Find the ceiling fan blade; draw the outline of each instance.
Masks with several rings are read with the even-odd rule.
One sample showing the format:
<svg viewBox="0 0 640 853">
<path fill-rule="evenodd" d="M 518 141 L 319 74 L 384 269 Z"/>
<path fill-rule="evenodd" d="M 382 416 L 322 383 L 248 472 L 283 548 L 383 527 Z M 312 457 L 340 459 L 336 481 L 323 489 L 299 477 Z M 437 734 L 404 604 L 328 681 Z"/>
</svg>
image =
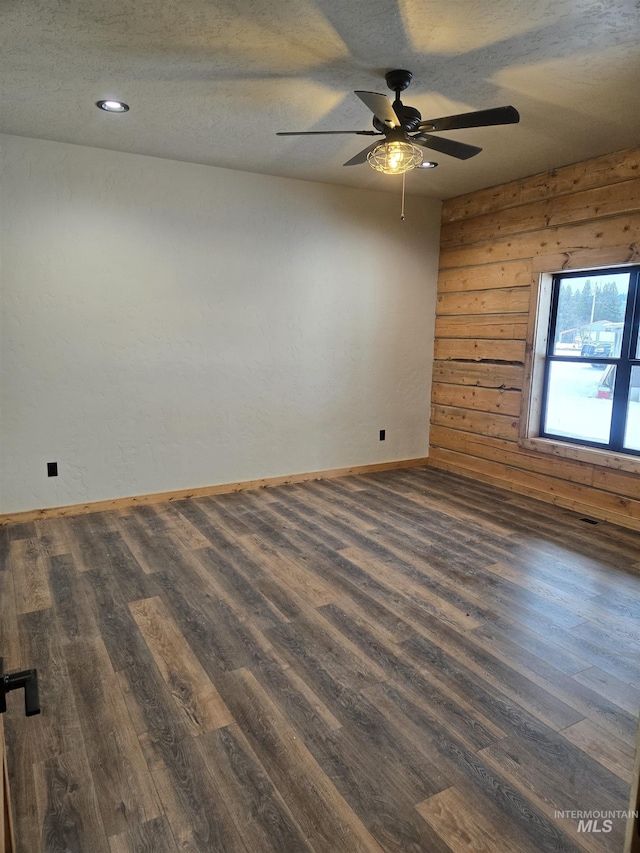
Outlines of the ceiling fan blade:
<svg viewBox="0 0 640 853">
<path fill-rule="evenodd" d="M 360 152 L 342 165 L 349 166 L 361 164 L 365 163 L 367 160 L 367 155 L 372 151 L 379 145 L 382 143 L 376 142 Z"/>
<path fill-rule="evenodd" d="M 323 131 L 301 132 L 277 132 L 276 135 L 283 136 L 315 135 L 325 135 L 348 134 L 366 135 L 375 136 L 384 134 L 371 130 L 357 131 L 345 130 L 341 130 L 339 131 Z"/>
<path fill-rule="evenodd" d="M 466 128 L 510 124 L 519 122 L 520 118 L 518 111 L 512 106 L 500 107 L 452 116 L 444 117 L 421 122 L 418 128 L 423 128 L 429 131 L 442 131 Z"/>
<path fill-rule="evenodd" d="M 382 94 L 363 91 L 355 91 L 355 93 L 383 124 L 391 128 L 400 126 L 400 122 L 389 100 L 386 95 Z"/>
<path fill-rule="evenodd" d="M 412 137 L 412 142 L 426 148 L 435 150 L 439 152 L 456 158 L 462 160 L 466 160 L 480 153 L 482 148 L 470 145 L 446 138 L 431 136 L 427 134 L 420 134 L 417 136 Z"/>
</svg>

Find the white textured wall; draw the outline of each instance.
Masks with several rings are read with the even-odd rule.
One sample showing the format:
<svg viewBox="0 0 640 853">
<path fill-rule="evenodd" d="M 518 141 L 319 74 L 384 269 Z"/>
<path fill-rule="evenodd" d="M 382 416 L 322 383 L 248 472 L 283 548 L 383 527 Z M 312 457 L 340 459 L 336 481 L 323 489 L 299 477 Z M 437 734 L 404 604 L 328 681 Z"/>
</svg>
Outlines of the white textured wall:
<svg viewBox="0 0 640 853">
<path fill-rule="evenodd" d="M 426 455 L 428 451 L 429 400 L 439 232 L 439 201 L 409 198 L 407 221 L 399 222 L 399 195 L 349 189 L 5 135 L 2 144 L 0 269 L 2 288 L 0 435 L 0 513 Z M 47 461 L 59 462 L 59 478 L 46 478 Z M 387 429 L 387 442 L 377 440 L 380 428 Z"/>
</svg>

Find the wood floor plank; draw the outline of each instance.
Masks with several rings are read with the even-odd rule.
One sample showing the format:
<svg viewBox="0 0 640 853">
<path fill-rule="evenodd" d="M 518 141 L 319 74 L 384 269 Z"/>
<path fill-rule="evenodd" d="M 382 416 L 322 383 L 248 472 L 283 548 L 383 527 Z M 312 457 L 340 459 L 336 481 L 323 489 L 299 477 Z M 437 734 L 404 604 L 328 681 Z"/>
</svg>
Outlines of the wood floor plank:
<svg viewBox="0 0 640 853">
<path fill-rule="evenodd" d="M 271 650 L 268 655 L 265 654 L 259 662 L 254 662 L 250 669 L 255 677 L 272 698 L 289 721 L 301 734 L 308 744 L 317 736 L 321 737 L 328 733 L 342 728 L 342 723 L 327 707 L 312 688 L 275 650 Z"/>
<path fill-rule="evenodd" d="M 466 635 L 452 633 L 444 623 L 437 625 L 433 623 L 423 628 L 422 636 L 406 641 L 402 645 L 415 661 L 427 664 L 436 661 L 441 664 L 446 660 L 449 665 L 454 661 L 483 681 L 488 688 L 502 693 L 523 708 L 530 714 L 554 729 L 560 729 L 579 721 L 584 715 L 540 686 L 512 665 L 508 665 L 476 644 Z"/>
<path fill-rule="evenodd" d="M 74 561 L 75 566 L 78 572 L 87 571 L 104 562 L 105 556 L 105 548 L 103 542 L 93 537 L 92 530 L 92 521 L 87 514 L 74 517 L 66 517 L 61 520 L 64 534 Z"/>
<path fill-rule="evenodd" d="M 39 759 L 37 745 L 30 736 L 29 728 L 25 728 L 19 697 L 13 698 L 10 693 L 7 702 L 7 712 L 3 716 L 3 724 L 6 747 L 6 756 L 10 788 L 13 806 L 16 841 L 18 853 L 30 853 L 41 850 L 42 824 L 38 817 L 36 803 L 36 783 L 34 769 Z"/>
<path fill-rule="evenodd" d="M 165 815 L 143 823 L 136 823 L 127 831 L 115 836 L 111 836 L 108 840 L 110 853 L 178 853 L 178 848 Z"/>
<path fill-rule="evenodd" d="M 68 642 L 81 641 L 97 638 L 100 634 L 99 627 L 92 611 L 85 584 L 77 572 L 71 555 L 64 554 L 50 557 L 50 581 L 57 625 L 61 639 Z"/>
<path fill-rule="evenodd" d="M 143 823 L 161 815 L 161 807 L 121 690 L 103 641 L 99 638 L 79 640 L 65 646 L 65 655 L 73 688 L 86 751 L 93 770 L 93 778 L 105 830 L 108 836 L 120 834 L 132 823 Z"/>
<path fill-rule="evenodd" d="M 573 592 L 563 592 L 551 583 L 537 577 L 535 573 L 506 562 L 498 562 L 487 566 L 486 570 L 493 573 L 545 598 L 568 608 L 583 618 L 588 618 L 584 599 L 578 599 Z"/>
<path fill-rule="evenodd" d="M 305 837 L 287 806 L 258 760 L 241 730 L 234 724 L 209 733 L 197 739 L 197 746 L 247 848 L 252 853 L 313 853 L 313 849 Z"/>
<path fill-rule="evenodd" d="M 274 644 L 303 679 L 307 681 L 340 720 L 340 687 L 361 690 L 372 686 L 385 677 L 384 671 L 374 659 L 368 658 L 347 638 L 340 640 L 336 629 L 320 614 L 306 614 L 295 621 L 267 631 L 267 638 Z"/>
<path fill-rule="evenodd" d="M 160 504 L 156 505 L 152 505 L 146 509 L 154 512 L 158 515 L 170 534 L 179 540 L 182 545 L 189 550 L 195 550 L 202 548 L 209 547 L 210 544 L 206 537 L 200 532 L 196 526 L 192 523 L 181 513 L 177 507 L 171 504 Z"/>
<path fill-rule="evenodd" d="M 11 569 L 14 581 L 17 613 L 23 614 L 51 607 L 51 598 L 48 580 L 48 570 L 47 559 L 44 555 L 39 545 L 38 540 L 34 539 L 18 539 L 11 541 L 10 550 Z"/>
<path fill-rule="evenodd" d="M 188 560 L 193 569 L 204 578 L 208 584 L 213 586 L 217 595 L 227 601 L 233 600 L 242 604 L 246 616 L 254 620 L 261 615 L 266 626 L 286 620 L 299 612 L 299 598 L 287 583 L 278 583 L 271 572 L 267 571 L 243 549 L 233 528 L 223 522 L 218 522 L 219 514 L 213 516 L 216 522 L 212 523 L 209 506 L 201 501 L 188 506 L 181 504 L 183 520 L 197 530 L 199 541 L 204 540 L 206 546 L 194 548 L 187 553 L 195 555 L 205 572 Z"/>
<path fill-rule="evenodd" d="M 428 707 L 428 712 L 444 723 L 475 751 L 505 737 L 506 733 L 469 703 L 447 689 L 446 685 L 432 675 L 409 664 L 404 660 L 401 649 L 384 643 L 374 630 L 354 622 L 349 616 L 334 605 L 327 605 L 321 612 L 351 641 L 358 644 L 367 657 L 383 668 L 388 680 L 392 680 L 398 689 L 409 691 L 414 700 Z"/>
<path fill-rule="evenodd" d="M 598 693 L 636 718 L 640 713 L 640 690 L 634 686 L 618 679 L 597 667 L 590 667 L 573 674 L 573 679 Z"/>
<path fill-rule="evenodd" d="M 141 736 L 140 741 L 174 839 L 180 851 L 223 851 L 227 853 L 250 853 L 242 837 L 221 798 L 220 794 L 192 737 L 188 735 L 182 739 L 168 738 L 150 731 Z"/>
<path fill-rule="evenodd" d="M 482 621 L 473 617 L 436 595 L 428 593 L 424 588 L 408 579 L 394 569 L 392 565 L 382 560 L 370 557 L 359 549 L 354 547 L 344 548 L 340 553 L 348 559 L 370 574 L 386 583 L 390 588 L 402 593 L 414 601 L 419 603 L 427 612 L 436 617 L 456 626 L 460 630 L 470 630 L 481 625 Z"/>
<path fill-rule="evenodd" d="M 480 638 L 496 652 L 502 656 L 514 661 L 530 655 L 543 661 L 554 667 L 561 672 L 568 675 L 574 675 L 589 667 L 589 663 L 558 644 L 551 642 L 536 632 L 527 629 L 514 619 L 497 619 L 490 622 L 485 622 L 481 627 L 473 630 L 473 636 Z"/>
<path fill-rule="evenodd" d="M 398 590 L 391 584 L 378 577 L 375 571 L 370 572 L 363 569 L 355 562 L 346 558 L 343 547 L 338 552 L 334 552 L 324 544 L 324 536 L 311 536 L 306 533 L 298 532 L 289 537 L 297 547 L 311 549 L 314 554 L 314 560 L 310 562 L 310 568 L 324 576 L 329 574 L 333 582 L 340 590 L 349 591 L 349 595 L 358 595 L 357 590 L 366 592 L 368 598 L 367 607 L 370 608 L 373 600 L 381 616 L 386 609 L 387 615 L 396 626 L 403 621 L 413 629 L 432 617 L 444 616 L 443 610 L 438 608 L 439 597 L 434 596 L 434 601 L 417 600 L 413 597 Z M 456 613 L 455 620 L 457 625 L 463 617 Z M 371 559 L 376 559 L 379 555 L 374 549 Z M 429 579 L 423 579 L 429 587 L 434 586 Z M 365 604 L 365 599 L 361 597 L 361 602 Z"/>
<path fill-rule="evenodd" d="M 579 788 L 574 779 L 566 794 L 554 789 L 548 790 L 543 776 L 534 769 L 518 766 L 521 759 L 511 760 L 507 753 L 496 754 L 491 747 L 479 753 L 479 757 L 491 768 L 502 776 L 509 785 L 544 815 L 548 820 L 553 821 L 563 835 L 571 840 L 572 848 L 587 853 L 602 853 L 606 851 L 617 853 L 621 849 L 624 830 L 624 821 L 618 821 L 614 832 L 601 835 L 585 832 L 578 832 L 579 825 L 578 820 L 570 816 L 573 810 L 588 811 L 592 796 L 586 779 L 581 780 L 584 787 Z M 580 805 L 576 805 L 575 791 L 580 790 L 579 801 Z M 603 808 L 601 803 L 596 810 Z"/>
<path fill-rule="evenodd" d="M 30 718 L 24 718 L 22 695 L 15 693 L 9 694 L 13 707 L 13 713 L 17 713 L 17 719 L 11 719 L 12 731 L 20 732 L 22 737 L 27 738 L 34 751 L 33 762 L 42 762 L 55 755 L 73 752 L 82 739 L 82 731 L 71 685 L 71 680 L 64 652 L 65 644 L 52 608 L 47 610 L 35 611 L 18 616 L 20 641 L 24 665 L 38 670 L 41 714 Z"/>
<path fill-rule="evenodd" d="M 187 737 L 189 732 L 185 718 L 176 704 L 163 677 L 146 645 L 138 659 L 116 673 L 119 686 L 127 707 L 133 726 L 138 737 L 151 732 L 163 745 L 168 746 Z"/>
<path fill-rule="evenodd" d="M 440 528 L 434 528 L 428 540 L 404 530 L 400 533 L 394 528 L 399 524 L 401 529 L 404 523 L 394 521 L 394 527 L 382 520 L 379 529 L 366 536 L 353 531 L 345 531 L 345 525 L 340 526 L 340 534 L 374 558 L 385 560 L 439 598 L 444 599 L 472 617 L 491 620 L 497 615 L 516 614 L 532 625 L 547 621 L 570 627 L 583 621 L 581 617 L 563 607 L 550 603 L 534 593 L 524 592 L 515 585 L 502 583 L 498 578 L 482 572 L 482 568 L 492 562 L 483 552 L 482 548 L 469 548 L 464 543 L 465 536 L 452 539 L 442 535 Z M 470 585 L 486 586 L 490 580 L 494 588 L 487 607 L 487 596 L 479 597 L 473 593 Z M 325 539 L 298 533 L 288 537 L 294 539 L 303 536 L 308 540 L 319 542 Z M 383 518 L 389 515 L 385 505 Z M 418 556 L 424 559 L 416 565 Z"/>
<path fill-rule="evenodd" d="M 518 776 L 527 788 L 546 799 L 547 803 L 557 809 L 590 809 L 615 810 L 615 802 L 627 795 L 628 787 L 619 778 L 601 765 L 592 757 L 559 734 L 549 731 L 536 733 L 536 738 L 526 738 L 522 735 L 514 735 L 483 750 L 482 757 L 491 756 L 502 767 L 508 768 L 512 774 Z M 578 795 L 568 791 L 553 769 L 552 761 L 561 760 L 570 771 Z"/>
<path fill-rule="evenodd" d="M 512 840 L 508 831 L 501 830 L 479 809 L 454 786 L 416 805 L 418 812 L 438 833 L 453 853 L 495 853 L 500 850 L 507 850 L 511 848 Z"/>
<path fill-rule="evenodd" d="M 633 747 L 617 738 L 591 720 L 585 719 L 561 731 L 563 737 L 585 752 L 630 785 L 634 766 L 635 751 Z"/>
<path fill-rule="evenodd" d="M 417 749 L 431 752 L 437 757 L 441 770 L 449 781 L 447 788 L 454 786 L 486 814 L 496 826 L 509 825 L 512 849 L 532 853 L 564 851 L 574 853 L 576 849 L 561 829 L 514 786 L 510 784 L 499 767 L 493 767 L 483 757 L 484 751 L 476 753 L 468 749 L 442 726 L 433 721 L 418 705 L 389 685 L 381 685 L 377 690 L 368 692 L 378 708 L 410 737 Z"/>
<path fill-rule="evenodd" d="M 256 535 L 241 537 L 239 541 L 248 554 L 266 564 L 274 575 L 295 588 L 297 595 L 301 597 L 309 604 L 314 607 L 329 603 L 335 596 L 335 592 L 297 560 L 288 554 L 271 547 Z"/>
<path fill-rule="evenodd" d="M 361 853 L 381 853 L 381 849 L 362 823 L 352 811 L 271 699 L 248 670 L 238 670 L 228 676 L 233 689 L 233 712 L 241 728 L 247 737 L 263 766 L 268 766 L 271 778 L 288 805 L 294 817 L 317 853 L 335 853 L 336 848 Z"/>
<path fill-rule="evenodd" d="M 10 538 L 9 537 L 9 528 L 3 525 L 0 529 L 0 571 L 4 571 L 8 562 Z"/>
<path fill-rule="evenodd" d="M 187 574 L 164 572 L 157 576 L 162 589 L 162 598 L 173 618 L 210 678 L 215 682 L 222 673 L 250 665 L 263 650 L 270 648 L 270 644 L 259 629 L 243 614 L 237 612 L 229 601 L 211 596 L 203 598 L 199 593 L 199 587 L 191 584 Z"/>
<path fill-rule="evenodd" d="M 316 517 L 335 518 L 341 522 L 345 522 L 364 533 L 369 532 L 377 526 L 378 521 L 374 518 L 363 518 L 345 508 L 344 502 L 339 502 L 333 493 L 330 498 L 320 483 L 311 482 L 302 486 L 293 486 L 290 493 L 302 504 L 314 512 Z"/>
<path fill-rule="evenodd" d="M 34 522 L 24 522 L 10 525 L 7 529 L 7 534 L 9 541 L 14 541 L 22 539 L 30 539 L 37 538 L 37 531 Z"/>
<path fill-rule="evenodd" d="M 386 550 L 401 559 L 419 563 L 420 567 L 428 566 L 427 574 L 431 576 L 431 585 L 437 579 L 442 595 L 459 601 L 460 605 L 484 620 L 491 622 L 497 617 L 516 616 L 524 625 L 538 625 L 542 622 L 550 622 L 561 627 L 570 628 L 583 622 L 584 618 L 573 611 L 488 571 L 488 564 L 495 549 L 485 542 L 480 546 L 469 540 L 455 544 L 444 542 L 434 542 L 425 547 L 418 537 L 407 535 L 401 536 L 383 526 L 375 537 L 383 542 Z M 486 595 L 490 588 L 491 596 Z"/>
<path fill-rule="evenodd" d="M 483 649 L 497 659 L 515 668 L 532 682 L 584 716 L 599 724 L 609 732 L 613 738 L 620 738 L 632 746 L 635 744 L 636 717 L 618 707 L 606 697 L 584 685 L 574 686 L 572 682 L 568 682 L 563 672 L 557 669 L 543 658 L 516 647 L 509 654 L 509 646 L 484 641 L 484 634 L 473 633 L 473 637 L 480 637 Z"/>
<path fill-rule="evenodd" d="M 233 601 L 239 604 L 244 614 L 251 617 L 255 624 L 261 628 L 267 628 L 287 620 L 286 611 L 291 612 L 290 597 L 285 604 L 285 613 L 278 607 L 269 596 L 263 593 L 264 585 L 256 586 L 246 575 L 247 570 L 251 571 L 250 561 L 246 560 L 240 549 L 225 557 L 210 547 L 193 552 L 204 570 L 205 577 L 210 584 L 214 584 L 221 597 L 228 602 Z M 276 599 L 282 605 L 283 597 L 276 594 Z M 299 612 L 297 606 L 294 612 Z"/>
<path fill-rule="evenodd" d="M 539 634 L 524 627 L 515 619 L 500 618 L 486 623 L 473 630 L 473 636 L 479 638 L 493 649 L 494 653 L 513 661 L 522 661 L 524 665 L 531 668 L 536 661 L 543 661 L 565 675 L 574 675 L 589 667 L 589 663 L 556 643 L 554 643 Z"/>
<path fill-rule="evenodd" d="M 233 723 L 233 718 L 162 601 L 158 597 L 129 603 L 130 609 L 169 688 L 174 699 L 184 715 L 190 729 L 194 736 Z"/>
<path fill-rule="evenodd" d="M 81 573 L 80 578 L 93 616 L 109 654 L 114 669 L 118 671 L 129 666 L 135 666 L 146 659 L 148 648 L 138 628 L 124 596 L 112 575 L 104 566 Z"/>
<path fill-rule="evenodd" d="M 3 660 L 4 671 L 17 670 L 22 669 L 21 660 L 21 653 L 19 639 L 17 610 L 12 571 L 2 571 L 0 575 L 0 656 Z"/>
<path fill-rule="evenodd" d="M 39 542 L 45 554 L 49 556 L 58 556 L 70 553 L 70 546 L 66 534 L 66 529 L 62 519 L 51 518 L 38 520 L 34 522 Z"/>
<path fill-rule="evenodd" d="M 153 537 L 146 533 L 142 521 L 137 514 L 129 514 L 125 516 L 113 515 L 113 526 L 120 534 L 123 540 L 143 572 L 147 574 L 152 574 L 158 569 L 157 545 Z M 160 548 L 162 560 L 167 555 Z"/>
<path fill-rule="evenodd" d="M 90 851 L 97 853 L 110 853 L 93 783 L 91 769 L 85 756 L 80 749 L 72 752 L 58 754 L 34 766 L 38 821 L 41 828 L 41 837 L 35 850 L 54 851 L 64 851 L 70 853 L 84 853 Z"/>
</svg>

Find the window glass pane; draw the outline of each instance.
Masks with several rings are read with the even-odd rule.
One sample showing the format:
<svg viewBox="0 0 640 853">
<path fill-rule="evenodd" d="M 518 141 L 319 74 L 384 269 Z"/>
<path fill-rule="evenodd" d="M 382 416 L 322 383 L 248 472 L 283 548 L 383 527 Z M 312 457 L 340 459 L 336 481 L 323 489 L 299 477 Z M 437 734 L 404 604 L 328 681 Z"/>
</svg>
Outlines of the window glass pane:
<svg viewBox="0 0 640 853">
<path fill-rule="evenodd" d="M 547 433 L 587 441 L 609 443 L 613 400 L 613 386 L 615 378 L 615 365 L 606 365 L 604 370 L 592 367 L 589 363 L 563 362 L 551 362 L 550 366 L 544 430 Z"/>
<path fill-rule="evenodd" d="M 629 273 L 610 273 L 560 279 L 557 318 L 553 355 L 569 355 L 589 359 L 620 358 L 622 335 L 630 277 Z"/>
<path fill-rule="evenodd" d="M 631 371 L 627 416 L 625 433 L 624 446 L 629 449 L 640 450 L 640 367 L 634 366 Z"/>
</svg>

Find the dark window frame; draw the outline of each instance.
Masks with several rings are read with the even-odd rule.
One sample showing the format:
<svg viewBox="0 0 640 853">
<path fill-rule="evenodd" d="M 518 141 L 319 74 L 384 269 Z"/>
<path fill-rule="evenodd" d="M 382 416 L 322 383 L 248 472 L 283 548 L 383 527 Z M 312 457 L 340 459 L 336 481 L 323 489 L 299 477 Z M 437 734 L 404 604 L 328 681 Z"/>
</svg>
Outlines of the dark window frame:
<svg viewBox="0 0 640 853">
<path fill-rule="evenodd" d="M 633 366 L 640 367 L 640 358 L 631 357 L 639 353 L 631 347 L 635 344 L 640 347 L 638 335 L 640 326 L 640 266 L 617 267 L 557 273 L 553 275 L 550 309 L 539 428 L 539 437 L 634 456 L 640 456 L 640 451 L 623 446 L 628 409 L 631 374 Z M 558 304 L 561 282 L 571 278 L 597 277 L 629 272 L 629 288 L 623 328 L 620 358 L 589 357 L 587 361 L 616 365 L 610 435 L 609 442 L 605 443 L 570 437 L 545 431 L 550 370 L 552 362 L 572 362 L 584 364 L 587 359 L 582 356 L 554 355 Z"/>
</svg>

